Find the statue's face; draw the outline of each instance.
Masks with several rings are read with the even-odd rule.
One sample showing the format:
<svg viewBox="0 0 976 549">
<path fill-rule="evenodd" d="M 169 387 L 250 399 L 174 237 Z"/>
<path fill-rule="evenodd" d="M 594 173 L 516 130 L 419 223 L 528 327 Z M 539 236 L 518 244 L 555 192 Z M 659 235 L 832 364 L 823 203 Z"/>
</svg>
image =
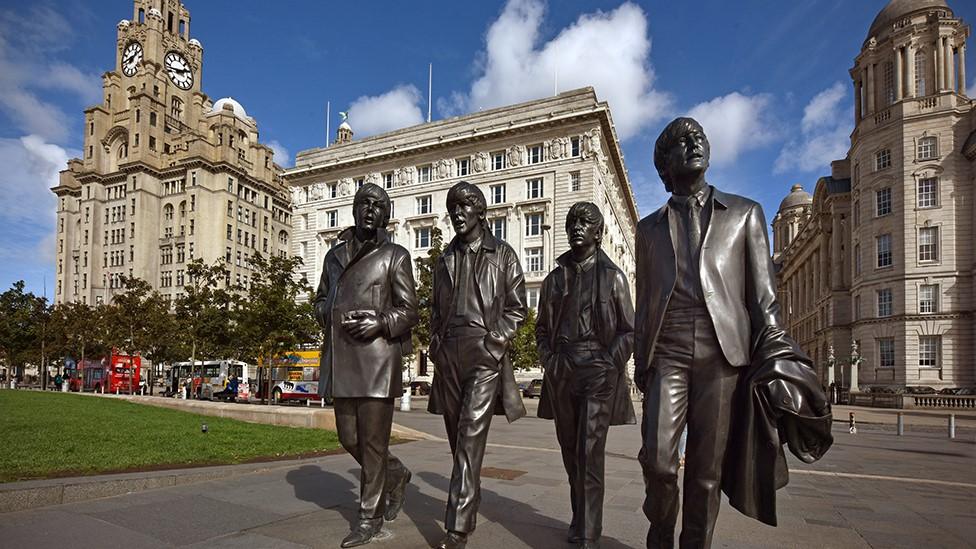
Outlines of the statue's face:
<svg viewBox="0 0 976 549">
<path fill-rule="evenodd" d="M 571 247 L 574 251 L 589 251 L 595 249 L 598 245 L 600 234 L 600 225 L 582 215 L 577 215 L 569 220 L 568 218 L 566 227 L 568 239 Z"/>
<path fill-rule="evenodd" d="M 367 191 L 357 197 L 353 206 L 353 213 L 355 222 L 357 229 L 364 230 L 374 230 L 380 228 L 386 215 L 386 210 L 387 206 L 386 199 L 377 192 L 371 192 Z"/>
<path fill-rule="evenodd" d="M 450 205 L 449 209 L 449 213 L 453 227 L 457 235 L 465 239 L 469 236 L 475 236 L 480 231 L 481 221 L 484 217 L 485 213 L 482 209 L 466 197 Z"/>
<path fill-rule="evenodd" d="M 707 170 L 709 166 L 710 146 L 705 134 L 697 129 L 690 129 L 673 143 L 668 152 L 668 170 L 672 180 Z"/>
</svg>

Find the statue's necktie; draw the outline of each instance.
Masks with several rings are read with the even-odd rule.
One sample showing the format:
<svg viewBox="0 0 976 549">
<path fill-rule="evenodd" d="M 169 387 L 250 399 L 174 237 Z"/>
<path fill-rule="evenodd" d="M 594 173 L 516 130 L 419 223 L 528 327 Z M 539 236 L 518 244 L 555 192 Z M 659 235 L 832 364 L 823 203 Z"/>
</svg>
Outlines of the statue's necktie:
<svg viewBox="0 0 976 549">
<path fill-rule="evenodd" d="M 456 297 L 457 301 L 456 306 L 456 315 L 463 316 L 467 314 L 466 306 L 469 287 L 470 260 L 471 252 L 468 246 L 465 246 L 461 252 L 460 263 L 458 271 L 458 287 Z"/>
<path fill-rule="evenodd" d="M 700 205 L 695 196 L 691 196 L 687 200 L 686 204 L 687 208 L 689 221 L 688 234 L 689 244 L 692 257 L 697 257 L 701 242 L 701 220 Z"/>
</svg>

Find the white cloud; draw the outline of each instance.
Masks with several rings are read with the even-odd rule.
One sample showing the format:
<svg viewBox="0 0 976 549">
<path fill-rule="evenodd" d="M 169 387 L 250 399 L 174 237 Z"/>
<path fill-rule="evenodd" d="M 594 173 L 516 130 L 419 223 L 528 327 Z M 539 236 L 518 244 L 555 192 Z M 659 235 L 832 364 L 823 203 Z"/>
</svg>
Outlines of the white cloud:
<svg viewBox="0 0 976 549">
<path fill-rule="evenodd" d="M 793 169 L 803 172 L 829 171 L 830 161 L 846 157 L 849 146 L 849 138 L 853 117 L 850 106 L 844 106 L 847 95 L 846 87 L 842 83 L 838 82 L 814 96 L 804 109 L 799 138 L 790 140 L 782 149 L 774 165 L 774 173 L 783 173 Z"/>
<path fill-rule="evenodd" d="M 454 115 L 549 96 L 553 93 L 556 79 L 560 91 L 593 85 L 599 98 L 610 103 L 619 138 L 627 139 L 667 113 L 671 104 L 670 95 L 653 89 L 654 73 L 649 61 L 651 45 L 645 13 L 635 4 L 628 2 L 609 12 L 600 11 L 582 15 L 550 41 L 540 44 L 540 31 L 544 23 L 545 4 L 540 0 L 510 0 L 501 14 L 489 28 L 477 78 L 468 93 L 456 93 L 437 102 L 441 114 Z"/>
<path fill-rule="evenodd" d="M 703 126 L 711 147 L 711 163 L 718 166 L 731 164 L 744 152 L 760 148 L 776 139 L 778 132 L 777 126 L 770 114 L 771 95 L 765 94 L 746 96 L 736 91 L 694 106 L 688 114 Z"/>
<path fill-rule="evenodd" d="M 400 85 L 385 93 L 377 96 L 362 96 L 353 101 L 348 110 L 348 121 L 354 132 L 356 137 L 364 137 L 423 123 L 425 119 L 420 106 L 423 99 L 418 89 L 412 85 Z"/>
<path fill-rule="evenodd" d="M 87 105 L 100 103 L 103 97 L 102 88 L 102 78 L 96 74 L 84 73 L 75 67 L 62 62 L 56 62 L 48 67 L 47 73 L 40 76 L 37 82 L 38 86 L 47 88 L 64 90 L 73 92 Z"/>
<path fill-rule="evenodd" d="M 270 140 L 267 144 L 273 151 L 274 162 L 280 166 L 285 167 L 291 167 L 292 163 L 292 159 L 290 153 L 286 147 L 276 140 Z"/>
<path fill-rule="evenodd" d="M 7 88 L 0 84 L 0 109 L 22 130 L 30 134 L 38 135 L 53 141 L 64 141 L 68 136 L 65 113 L 55 105 L 42 101 L 34 94 L 16 87 Z"/>
<path fill-rule="evenodd" d="M 23 264 L 41 265 L 53 264 L 56 223 L 56 197 L 49 189 L 59 183 L 59 171 L 65 168 L 67 160 L 71 157 L 80 155 L 80 151 L 71 151 L 50 143 L 35 135 L 29 135 L 18 139 L 0 138 L 0 166 L 4 167 L 0 175 L 0 249 L 5 250 L 0 255 L 6 261 L 17 261 Z"/>
</svg>

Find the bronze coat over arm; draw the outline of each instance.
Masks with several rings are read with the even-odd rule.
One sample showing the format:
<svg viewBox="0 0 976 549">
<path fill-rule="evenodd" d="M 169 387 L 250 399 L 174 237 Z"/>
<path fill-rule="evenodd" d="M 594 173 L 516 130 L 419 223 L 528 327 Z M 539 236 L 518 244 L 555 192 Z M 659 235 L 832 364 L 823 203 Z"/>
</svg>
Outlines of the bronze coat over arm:
<svg viewBox="0 0 976 549">
<path fill-rule="evenodd" d="M 347 398 L 356 397 L 395 398 L 402 394 L 402 357 L 411 353 L 411 329 L 418 321 L 416 294 L 410 255 L 406 249 L 390 241 L 385 231 L 377 230 L 376 242 L 366 242 L 354 257 L 350 257 L 349 239 L 354 238 L 354 230 L 348 229 L 339 236 L 343 241 L 327 253 L 314 304 L 316 317 L 325 334 L 320 363 L 319 395 L 330 397 Z M 358 310 L 374 310 L 383 328 L 383 334 L 369 341 L 357 341 L 341 325 L 343 314 Z"/>
</svg>

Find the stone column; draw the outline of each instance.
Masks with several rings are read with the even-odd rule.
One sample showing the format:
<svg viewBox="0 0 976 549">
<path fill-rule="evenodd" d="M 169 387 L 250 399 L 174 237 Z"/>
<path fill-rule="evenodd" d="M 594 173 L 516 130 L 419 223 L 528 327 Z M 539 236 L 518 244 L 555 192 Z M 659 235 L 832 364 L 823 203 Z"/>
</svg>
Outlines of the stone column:
<svg viewBox="0 0 976 549">
<path fill-rule="evenodd" d="M 874 63 L 869 63 L 867 69 L 867 104 L 868 112 L 871 113 L 875 112 L 876 98 L 876 88 L 874 72 Z"/>
<path fill-rule="evenodd" d="M 934 51 L 935 67 L 935 87 L 934 91 L 938 92 L 944 89 L 944 64 L 943 60 L 944 56 L 944 44 L 941 36 L 936 39 Z"/>
<path fill-rule="evenodd" d="M 909 43 L 906 47 L 906 57 L 905 61 L 907 66 L 906 75 L 906 97 L 911 98 L 916 97 L 917 93 L 915 86 L 915 49 L 913 44 Z"/>
<path fill-rule="evenodd" d="M 945 89 L 952 91 L 954 91 L 956 87 L 955 82 L 954 49 L 950 38 L 947 36 L 946 41 L 945 55 L 946 75 Z"/>
<path fill-rule="evenodd" d="M 903 47 L 898 47 L 894 49 L 895 59 L 895 101 L 901 101 L 903 96 L 903 91 L 906 86 L 905 86 L 903 70 Z"/>
<path fill-rule="evenodd" d="M 966 48 L 965 42 L 959 46 L 959 63 L 958 86 L 958 94 L 967 95 L 966 84 L 967 83 L 965 70 L 966 66 L 965 52 Z"/>
</svg>

